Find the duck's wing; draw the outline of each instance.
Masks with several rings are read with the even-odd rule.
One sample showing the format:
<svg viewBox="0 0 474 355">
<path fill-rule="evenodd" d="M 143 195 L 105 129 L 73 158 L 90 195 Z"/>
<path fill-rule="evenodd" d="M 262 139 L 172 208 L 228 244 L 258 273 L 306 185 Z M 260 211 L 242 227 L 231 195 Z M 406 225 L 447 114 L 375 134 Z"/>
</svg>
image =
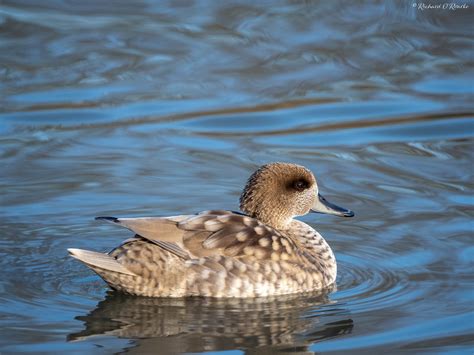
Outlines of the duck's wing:
<svg viewBox="0 0 474 355">
<path fill-rule="evenodd" d="M 207 211 L 194 215 L 167 217 L 128 218 L 98 217 L 100 219 L 109 221 L 127 228 L 144 238 L 183 258 L 191 258 L 211 256 L 249 256 L 257 259 L 292 260 L 298 253 L 298 247 L 292 239 L 255 219 L 242 214 L 228 211 L 216 210 Z"/>
<path fill-rule="evenodd" d="M 103 220 L 126 228 L 147 239 L 153 239 L 171 242 L 175 242 L 182 238 L 183 232 L 176 228 L 177 223 L 181 221 L 194 216 L 186 215 L 181 216 L 159 217 L 120 218 L 112 217 L 96 217 L 95 220 Z"/>
<path fill-rule="evenodd" d="M 189 216 L 173 216 L 171 217 L 151 217 L 129 218 L 103 217 L 96 217 L 96 220 L 103 220 L 128 229 L 132 231 L 141 237 L 184 259 L 189 259 L 189 255 L 182 247 L 182 241 L 184 233 L 185 232 L 176 227 L 181 220 L 191 217 Z"/>
<path fill-rule="evenodd" d="M 297 249 L 294 242 L 286 236 L 272 228 L 251 217 L 241 214 L 225 211 L 209 211 L 184 220 L 178 223 L 179 228 L 187 231 L 183 237 L 183 244 L 193 255 L 202 256 L 216 255 L 236 257 L 243 256 L 253 257 L 257 259 L 271 259 L 275 260 L 284 259 L 288 260 L 294 253 Z"/>
</svg>

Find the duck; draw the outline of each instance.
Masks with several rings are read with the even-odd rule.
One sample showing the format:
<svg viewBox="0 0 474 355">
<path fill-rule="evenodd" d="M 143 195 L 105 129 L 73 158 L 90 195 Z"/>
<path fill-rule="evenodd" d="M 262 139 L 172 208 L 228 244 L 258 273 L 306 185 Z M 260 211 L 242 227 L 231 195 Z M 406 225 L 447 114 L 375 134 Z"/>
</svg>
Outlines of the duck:
<svg viewBox="0 0 474 355">
<path fill-rule="evenodd" d="M 334 285 L 337 274 L 337 263 L 333 252 L 322 235 L 309 225 L 295 218 L 313 212 L 329 214 L 344 217 L 353 217 L 355 212 L 330 203 L 319 192 L 316 178 L 310 170 L 300 165 L 282 162 L 275 162 L 262 165 L 249 177 L 240 197 L 240 212 L 225 210 L 210 210 L 191 215 L 160 217 L 119 218 L 103 216 L 95 218 L 131 230 L 135 235 L 107 253 L 72 248 L 68 250 L 69 254 L 83 263 L 100 276 L 113 290 L 137 296 L 156 297 L 189 297 L 193 296 L 227 298 L 262 297 L 284 295 L 322 290 Z"/>
</svg>

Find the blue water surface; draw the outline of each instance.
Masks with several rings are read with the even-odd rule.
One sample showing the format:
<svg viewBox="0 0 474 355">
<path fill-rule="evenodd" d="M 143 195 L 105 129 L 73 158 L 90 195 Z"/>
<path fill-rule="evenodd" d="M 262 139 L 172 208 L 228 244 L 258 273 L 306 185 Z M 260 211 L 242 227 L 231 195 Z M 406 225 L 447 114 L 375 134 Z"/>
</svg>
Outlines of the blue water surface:
<svg viewBox="0 0 474 355">
<path fill-rule="evenodd" d="M 473 2 L 458 10 L 420 8 L 404 1 L 319 2 L 305 1 L 200 1 L 196 2 L 124 1 L 4 1 L 0 3 L 0 262 L 0 353 L 205 353 L 209 354 L 340 353 L 437 353 L 472 354 L 474 348 L 473 145 Z M 331 246 L 338 261 L 338 278 L 333 291 L 259 299 L 160 299 L 133 297 L 110 291 L 100 278 L 66 254 L 69 247 L 108 251 L 130 236 L 130 232 L 94 221 L 96 215 L 129 216 L 177 215 L 217 208 L 237 210 L 240 192 L 248 176 L 261 164 L 273 161 L 295 162 L 314 170 L 322 193 L 334 203 L 355 210 L 356 217 L 348 219 L 313 214 L 300 218 L 321 232 Z"/>
</svg>

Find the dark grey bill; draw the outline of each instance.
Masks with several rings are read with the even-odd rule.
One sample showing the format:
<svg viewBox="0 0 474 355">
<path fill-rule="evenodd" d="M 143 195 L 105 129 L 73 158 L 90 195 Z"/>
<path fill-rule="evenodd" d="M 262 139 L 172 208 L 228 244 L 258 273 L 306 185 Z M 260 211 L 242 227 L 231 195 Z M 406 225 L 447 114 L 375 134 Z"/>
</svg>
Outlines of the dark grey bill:
<svg viewBox="0 0 474 355">
<path fill-rule="evenodd" d="M 339 216 L 344 217 L 352 217 L 355 215 L 353 211 L 340 207 L 329 202 L 320 194 L 318 193 L 317 198 L 311 209 L 311 212 L 320 213 L 330 214 Z"/>
</svg>

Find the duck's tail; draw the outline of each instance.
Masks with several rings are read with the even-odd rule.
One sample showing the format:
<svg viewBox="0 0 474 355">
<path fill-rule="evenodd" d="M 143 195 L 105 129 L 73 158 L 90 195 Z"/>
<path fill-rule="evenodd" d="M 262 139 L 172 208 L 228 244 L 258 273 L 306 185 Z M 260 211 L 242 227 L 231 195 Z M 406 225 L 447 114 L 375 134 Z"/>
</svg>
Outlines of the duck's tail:
<svg viewBox="0 0 474 355">
<path fill-rule="evenodd" d="M 116 273 L 134 276 L 137 275 L 131 271 L 121 264 L 113 257 L 107 254 L 101 253 L 80 249 L 71 248 L 67 250 L 71 256 L 81 261 L 101 276 L 102 278 L 106 279 L 105 274 L 110 273 Z"/>
</svg>

